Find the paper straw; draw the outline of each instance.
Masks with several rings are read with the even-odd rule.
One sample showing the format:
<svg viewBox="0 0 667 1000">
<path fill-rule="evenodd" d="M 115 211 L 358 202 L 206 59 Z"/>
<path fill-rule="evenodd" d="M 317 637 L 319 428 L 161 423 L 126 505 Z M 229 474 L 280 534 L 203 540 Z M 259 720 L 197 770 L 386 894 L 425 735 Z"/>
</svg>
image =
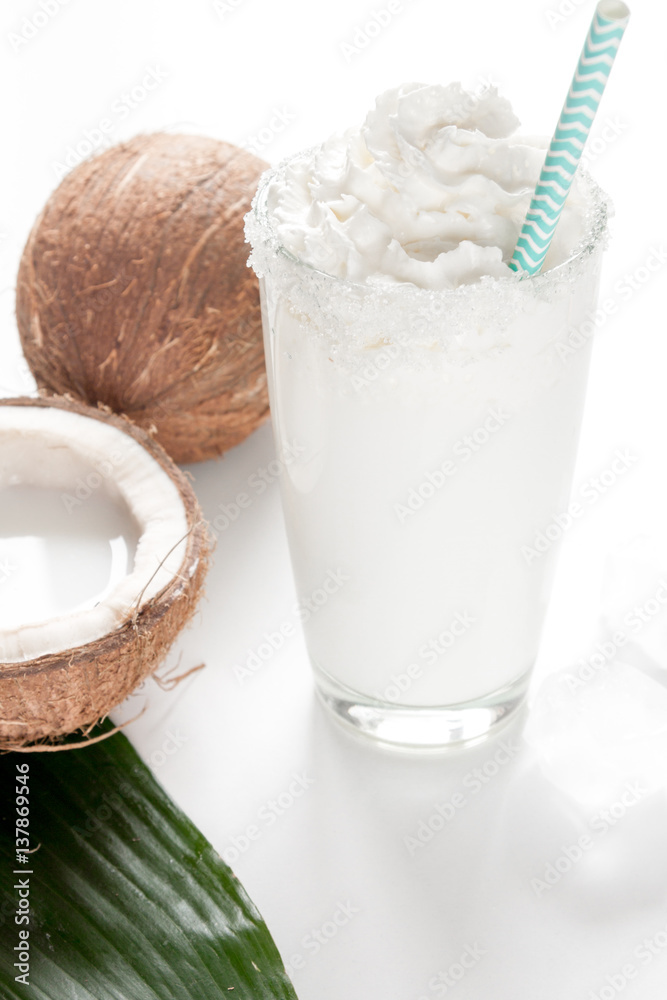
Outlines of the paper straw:
<svg viewBox="0 0 667 1000">
<path fill-rule="evenodd" d="M 538 273 L 546 256 L 564 204 L 571 185 L 622 38 L 628 23 L 630 12 L 625 3 L 614 0 L 602 0 L 598 4 L 564 105 L 539 178 L 519 239 L 509 266 L 516 271 L 522 271 L 529 275 Z"/>
</svg>

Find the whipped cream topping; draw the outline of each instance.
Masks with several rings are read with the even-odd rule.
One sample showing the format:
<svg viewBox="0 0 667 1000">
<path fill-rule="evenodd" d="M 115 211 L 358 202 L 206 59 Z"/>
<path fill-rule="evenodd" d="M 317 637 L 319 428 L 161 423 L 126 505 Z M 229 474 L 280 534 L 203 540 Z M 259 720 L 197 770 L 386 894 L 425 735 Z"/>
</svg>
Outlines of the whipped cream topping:
<svg viewBox="0 0 667 1000">
<path fill-rule="evenodd" d="M 509 102 L 490 86 L 478 93 L 466 92 L 458 82 L 446 86 L 411 83 L 381 94 L 362 126 L 333 136 L 320 146 L 290 159 L 269 183 L 266 205 L 277 240 L 301 261 L 337 277 L 372 284 L 407 282 L 426 289 L 451 288 L 475 282 L 486 275 L 498 278 L 514 275 L 508 266 L 543 163 L 548 139 L 517 136 L 518 121 Z M 586 209 L 575 179 L 543 269 L 565 262 L 585 234 Z"/>
</svg>

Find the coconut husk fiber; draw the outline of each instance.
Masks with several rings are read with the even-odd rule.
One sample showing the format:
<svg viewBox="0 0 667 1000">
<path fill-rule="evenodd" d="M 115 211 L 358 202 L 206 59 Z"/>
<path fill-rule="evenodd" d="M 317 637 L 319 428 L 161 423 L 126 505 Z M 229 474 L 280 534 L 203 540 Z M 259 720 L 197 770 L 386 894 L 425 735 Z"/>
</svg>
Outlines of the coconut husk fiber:
<svg viewBox="0 0 667 1000">
<path fill-rule="evenodd" d="M 96 641 L 67 650 L 20 662 L 0 662 L 0 750 L 15 750 L 39 740 L 49 739 L 90 727 L 119 704 L 150 674 L 160 665 L 176 637 L 191 619 L 201 596 L 209 562 L 210 546 L 207 527 L 189 480 L 150 436 L 125 418 L 116 416 L 106 410 L 89 408 L 75 401 L 61 398 L 30 398 L 0 399 L 0 406 L 57 407 L 111 424 L 138 441 L 161 466 L 177 487 L 186 512 L 189 531 L 183 561 L 177 574 L 154 598 L 142 605 L 140 600 L 119 627 Z"/>
<path fill-rule="evenodd" d="M 269 416 L 257 277 L 247 266 L 248 248 L 244 242 L 243 219 L 266 163 L 244 150 L 213 138 L 159 133 L 137 136 L 75 167 L 54 192 L 32 228 L 20 264 L 17 286 L 17 319 L 24 353 L 39 386 L 51 393 L 68 394 L 91 405 L 102 403 L 146 429 L 155 429 L 160 443 L 177 463 L 194 462 L 220 455 L 241 441 Z"/>
</svg>

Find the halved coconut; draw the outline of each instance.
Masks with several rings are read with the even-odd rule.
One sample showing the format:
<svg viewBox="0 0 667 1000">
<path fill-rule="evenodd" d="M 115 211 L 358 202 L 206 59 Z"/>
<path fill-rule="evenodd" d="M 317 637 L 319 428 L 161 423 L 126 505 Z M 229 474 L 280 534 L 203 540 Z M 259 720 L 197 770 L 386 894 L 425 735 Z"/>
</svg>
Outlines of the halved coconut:
<svg viewBox="0 0 667 1000">
<path fill-rule="evenodd" d="M 209 545 L 207 528 L 191 485 L 158 444 L 145 431 L 105 409 L 95 409 L 62 397 L 0 399 L 0 491 L 23 485 L 60 491 L 65 503 L 101 488 L 131 515 L 138 539 L 131 568 L 94 603 L 46 620 L 20 623 L 0 629 L 0 748 L 9 749 L 91 725 L 120 703 L 160 662 L 195 610 L 208 566 Z"/>
</svg>

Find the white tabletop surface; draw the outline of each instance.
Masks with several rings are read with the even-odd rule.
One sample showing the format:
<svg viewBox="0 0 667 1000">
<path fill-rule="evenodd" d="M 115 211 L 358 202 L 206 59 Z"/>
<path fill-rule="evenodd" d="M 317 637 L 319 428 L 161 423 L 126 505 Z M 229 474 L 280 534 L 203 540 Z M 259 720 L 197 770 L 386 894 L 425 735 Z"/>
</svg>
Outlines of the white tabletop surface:
<svg viewBox="0 0 667 1000">
<path fill-rule="evenodd" d="M 163 668 L 207 665 L 169 693 L 149 681 L 126 709 L 148 708 L 126 732 L 167 790 L 228 860 L 263 913 L 291 972 L 300 1000 L 420 1000 L 452 995 L 459 1000 L 613 1000 L 660 1000 L 667 984 L 667 779 L 660 730 L 666 726 L 667 634 L 659 613 L 615 659 L 599 704 L 613 734 L 601 748 L 573 728 L 574 765 L 548 743 L 549 725 L 570 726 L 567 704 L 548 715 L 542 680 L 587 658 L 610 636 L 601 614 L 613 604 L 623 616 L 623 587 L 610 577 L 609 556 L 641 533 L 660 554 L 639 566 L 636 590 L 651 598 L 667 565 L 661 539 L 667 497 L 664 291 L 667 267 L 664 153 L 664 6 L 651 0 L 634 0 L 633 18 L 596 125 L 592 171 L 616 201 L 614 238 L 606 258 L 602 295 L 619 306 L 598 332 L 574 489 L 606 468 L 620 447 L 637 457 L 631 469 L 565 535 L 555 588 L 531 695 L 531 743 L 515 727 L 484 746 L 446 756 L 419 757 L 380 750 L 343 734 L 316 703 L 302 637 L 291 637 L 253 677 L 240 683 L 233 670 L 268 633 L 293 618 L 294 592 L 276 482 L 220 536 L 202 610 Z M 0 394 L 15 395 L 35 388 L 20 353 L 13 312 L 15 270 L 30 224 L 54 185 L 68 151 L 107 118 L 112 141 L 154 129 L 201 131 L 242 145 L 280 113 L 284 124 L 259 150 L 271 162 L 362 118 L 377 92 L 409 79 L 475 84 L 490 76 L 511 99 L 527 132 L 551 132 L 593 9 L 579 0 L 376 1 L 200 0 L 11 1 L 1 11 L 6 134 L 0 166 Z M 205 514 L 212 519 L 274 455 L 268 424 L 222 460 L 190 467 Z M 625 724 L 628 717 L 657 732 L 631 759 Z M 391 21 L 362 48 L 359 31 L 377 10 L 391 10 Z M 628 700 L 615 698 L 619 661 L 634 665 Z M 132 99 L 148 74 L 154 89 Z M 651 273 L 642 270 L 647 258 L 663 262 Z"/>
</svg>

